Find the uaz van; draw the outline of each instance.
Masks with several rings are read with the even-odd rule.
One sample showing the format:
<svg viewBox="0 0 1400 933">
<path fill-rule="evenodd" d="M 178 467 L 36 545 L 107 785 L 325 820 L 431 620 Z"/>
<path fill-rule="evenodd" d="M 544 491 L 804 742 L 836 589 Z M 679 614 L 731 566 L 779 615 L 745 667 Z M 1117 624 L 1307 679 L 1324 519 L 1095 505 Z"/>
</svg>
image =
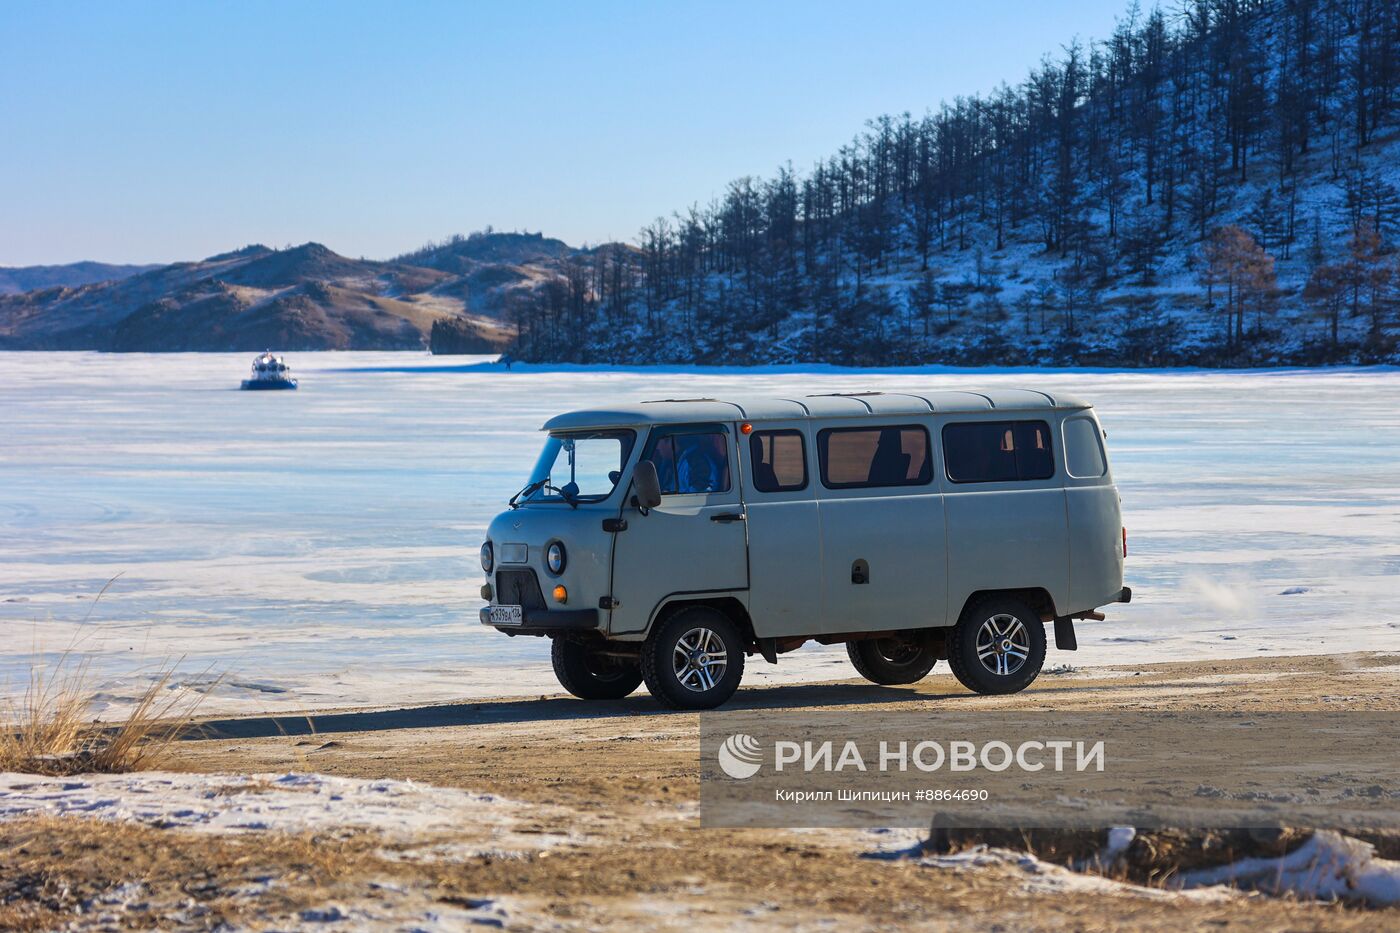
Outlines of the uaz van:
<svg viewBox="0 0 1400 933">
<path fill-rule="evenodd" d="M 730 698 L 740 682 L 747 655 L 761 655 L 770 663 L 807 642 L 844 643 L 856 671 L 877 684 L 908 684 L 923 678 L 941 658 L 964 685 L 981 694 L 1011 693 L 1029 686 L 1042 668 L 1050 623 L 1059 649 L 1076 648 L 1073 619 L 1103 619 L 1098 607 L 1131 599 L 1122 577 L 1127 540 L 1098 422 L 1089 404 L 1064 393 L 1004 389 L 985 392 L 857 393 L 754 400 L 672 399 L 560 414 L 543 425 L 548 437 L 528 482 L 492 522 L 480 556 L 486 573 L 480 621 L 510 635 L 548 636 L 558 681 L 573 695 L 591 700 L 625 697 L 644 681 L 654 698 L 673 708 L 713 708 Z"/>
</svg>

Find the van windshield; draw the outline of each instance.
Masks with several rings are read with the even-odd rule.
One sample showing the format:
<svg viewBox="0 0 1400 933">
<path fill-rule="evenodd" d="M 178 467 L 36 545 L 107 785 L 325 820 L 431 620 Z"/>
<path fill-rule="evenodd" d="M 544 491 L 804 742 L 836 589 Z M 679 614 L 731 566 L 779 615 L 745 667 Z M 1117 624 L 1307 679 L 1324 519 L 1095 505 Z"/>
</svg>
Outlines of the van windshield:
<svg viewBox="0 0 1400 933">
<path fill-rule="evenodd" d="M 580 433 L 552 434 L 547 440 L 526 485 L 511 503 L 600 501 L 610 495 L 619 480 L 635 439 L 635 433 L 629 430 L 617 430 Z"/>
</svg>

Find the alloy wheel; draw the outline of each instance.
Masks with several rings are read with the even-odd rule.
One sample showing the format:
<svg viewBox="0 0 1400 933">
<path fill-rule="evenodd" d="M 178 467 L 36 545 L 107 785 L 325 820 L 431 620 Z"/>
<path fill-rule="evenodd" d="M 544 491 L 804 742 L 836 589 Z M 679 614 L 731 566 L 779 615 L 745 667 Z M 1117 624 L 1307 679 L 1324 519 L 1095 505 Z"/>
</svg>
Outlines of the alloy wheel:
<svg viewBox="0 0 1400 933">
<path fill-rule="evenodd" d="M 691 691 L 702 692 L 714 688 L 723 677 L 728 666 L 727 651 L 723 639 L 713 630 L 703 627 L 696 627 L 687 631 L 677 640 L 673 652 L 673 669 L 678 682 Z"/>
<path fill-rule="evenodd" d="M 1030 638 L 1025 626 L 1020 619 L 1008 613 L 998 613 L 984 621 L 978 632 L 976 646 L 976 653 L 983 666 L 990 672 L 999 676 L 1006 676 L 1016 673 L 1025 664 L 1030 652 Z"/>
</svg>

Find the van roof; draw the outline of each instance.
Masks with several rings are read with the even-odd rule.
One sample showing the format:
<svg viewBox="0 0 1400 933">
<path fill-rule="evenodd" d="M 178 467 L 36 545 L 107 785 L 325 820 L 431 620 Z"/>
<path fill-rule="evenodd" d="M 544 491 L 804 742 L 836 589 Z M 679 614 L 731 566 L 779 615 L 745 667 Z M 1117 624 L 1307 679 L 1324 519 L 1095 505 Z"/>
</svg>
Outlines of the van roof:
<svg viewBox="0 0 1400 933">
<path fill-rule="evenodd" d="M 609 408 L 573 411 L 556 416 L 545 423 L 542 430 L 553 431 L 679 423 L 745 420 L 762 421 L 839 418 L 1003 411 L 1083 410 L 1092 405 L 1068 393 L 1012 388 L 985 391 L 885 392 L 853 392 L 801 395 L 788 397 L 719 399 L 711 398 L 663 399 L 624 404 Z"/>
</svg>

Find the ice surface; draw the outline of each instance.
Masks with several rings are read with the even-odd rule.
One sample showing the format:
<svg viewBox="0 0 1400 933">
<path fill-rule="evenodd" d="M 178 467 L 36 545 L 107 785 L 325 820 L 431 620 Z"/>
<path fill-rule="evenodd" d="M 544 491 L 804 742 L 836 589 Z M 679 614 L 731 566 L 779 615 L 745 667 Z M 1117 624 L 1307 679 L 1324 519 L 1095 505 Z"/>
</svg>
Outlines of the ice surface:
<svg viewBox="0 0 1400 933">
<path fill-rule="evenodd" d="M 162 659 L 184 657 L 182 682 L 198 686 L 214 674 L 225 678 L 202 709 L 229 712 L 408 703 L 502 694 L 557 692 L 542 639 L 508 639 L 475 623 L 481 577 L 476 554 L 487 521 L 522 483 L 540 444 L 537 428 L 552 413 L 630 398 L 1021 385 L 1067 390 L 1093 400 L 1105 425 L 1129 531 L 1131 605 L 1107 607 L 1108 621 L 1080 625 L 1078 655 L 1052 654 L 1047 663 L 1125 666 L 1159 660 L 1400 649 L 1400 468 L 1400 371 L 1382 370 L 1139 373 L 930 369 L 860 372 L 824 367 L 723 370 L 498 367 L 478 358 L 359 352 L 294 354 L 287 360 L 302 383 L 295 394 L 237 391 L 252 354 L 0 353 L 0 692 L 21 690 L 29 665 L 69 649 L 90 660 L 102 703 L 117 706 L 142 689 Z M 777 668 L 753 663 L 746 683 L 853 676 L 840 647 L 787 654 Z M 98 590 L 121 574 L 96 604 Z"/>
</svg>

